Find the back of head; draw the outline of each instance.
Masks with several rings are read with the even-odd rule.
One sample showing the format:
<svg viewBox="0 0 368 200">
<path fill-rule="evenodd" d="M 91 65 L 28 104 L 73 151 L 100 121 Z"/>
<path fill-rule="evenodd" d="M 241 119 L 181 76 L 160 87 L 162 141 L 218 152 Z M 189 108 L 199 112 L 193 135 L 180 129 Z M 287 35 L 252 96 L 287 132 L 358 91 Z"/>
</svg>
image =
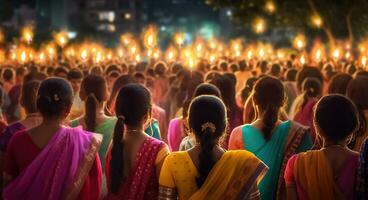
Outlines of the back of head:
<svg viewBox="0 0 368 200">
<path fill-rule="evenodd" d="M 263 120 L 263 126 L 262 131 L 266 140 L 270 139 L 273 130 L 278 119 L 278 114 L 281 107 L 283 106 L 285 97 L 284 89 L 283 85 L 279 79 L 272 77 L 268 76 L 264 76 L 257 81 L 254 86 L 253 91 L 253 97 L 254 103 L 258 106 L 261 113 L 260 114 Z"/>
<path fill-rule="evenodd" d="M 293 82 L 296 81 L 296 77 L 298 72 L 296 69 L 292 68 L 291 68 L 287 70 L 286 75 L 286 80 L 289 81 Z"/>
<path fill-rule="evenodd" d="M 366 76 L 357 76 L 356 78 L 352 79 L 348 85 L 347 91 L 346 92 L 346 96 L 350 98 L 357 108 L 359 113 L 360 123 L 359 129 L 357 130 L 357 134 L 358 136 L 362 135 L 366 132 L 367 128 L 367 123 L 366 118 L 364 114 L 364 111 L 368 109 L 368 77 Z"/>
<path fill-rule="evenodd" d="M 323 76 L 321 72 L 318 68 L 314 67 L 304 66 L 297 74 L 296 80 L 297 82 L 297 86 L 299 89 L 300 91 L 302 88 L 302 84 L 306 78 L 311 77 L 317 78 L 322 84 L 323 87 Z"/>
<path fill-rule="evenodd" d="M 36 113 L 37 111 L 36 101 L 37 99 L 37 92 L 40 86 L 40 84 L 41 82 L 37 80 L 33 80 L 25 83 L 22 86 L 21 103 L 22 105 L 25 109 L 27 113 Z"/>
<path fill-rule="evenodd" d="M 306 96 L 312 98 L 319 97 L 321 94 L 322 90 L 321 86 L 321 82 L 317 79 L 313 77 L 307 77 L 303 82 L 302 89 L 303 87 L 303 94 L 304 92 Z"/>
<path fill-rule="evenodd" d="M 89 74 L 94 75 L 104 76 L 103 75 L 103 70 L 101 66 L 94 66 L 89 70 Z"/>
<path fill-rule="evenodd" d="M 2 77 L 4 81 L 8 81 L 8 82 L 12 80 L 15 76 L 14 70 L 11 68 L 7 68 L 4 70 L 3 71 Z"/>
<path fill-rule="evenodd" d="M 67 78 L 70 82 L 70 80 L 81 79 L 83 78 L 83 74 L 82 71 L 76 68 L 75 69 L 71 69 L 68 73 L 67 76 Z"/>
<path fill-rule="evenodd" d="M 82 80 L 80 94 L 81 99 L 85 101 L 85 116 L 86 130 L 90 131 L 94 131 L 94 130 L 96 126 L 96 114 L 97 104 L 99 104 L 106 100 L 107 96 L 107 89 L 106 82 L 104 78 L 98 75 L 88 75 Z"/>
<path fill-rule="evenodd" d="M 201 95 L 203 96 L 196 97 L 191 103 L 189 110 L 189 126 L 193 131 L 196 137 L 200 144 L 201 148 L 199 156 L 199 176 L 197 179 L 197 183 L 198 187 L 201 187 L 206 179 L 215 162 L 212 152 L 213 149 L 226 129 L 227 123 L 227 117 L 225 105 L 223 103 L 218 97 L 206 95 Z"/>
<path fill-rule="evenodd" d="M 110 96 L 110 98 L 115 98 L 115 97 L 117 94 L 121 89 L 121 88 L 130 83 L 132 83 L 134 82 L 134 78 L 130 75 L 129 74 L 125 75 L 121 75 L 118 79 L 116 79 L 113 85 L 112 90 Z"/>
<path fill-rule="evenodd" d="M 157 76 L 162 76 L 166 74 L 167 70 L 166 64 L 163 62 L 160 62 L 156 63 L 156 64 L 154 68 L 155 74 L 159 75 Z"/>
<path fill-rule="evenodd" d="M 215 85 L 207 83 L 203 83 L 199 85 L 198 85 L 194 93 L 194 97 L 197 97 L 203 95 L 213 95 L 218 97 L 221 98 L 221 93 L 220 91 Z"/>
<path fill-rule="evenodd" d="M 269 71 L 270 75 L 277 77 L 279 77 L 281 72 L 281 65 L 277 63 L 275 63 L 271 65 L 270 72 Z"/>
<path fill-rule="evenodd" d="M 349 83 L 352 79 L 352 76 L 349 74 L 344 73 L 340 73 L 335 75 L 331 78 L 328 89 L 328 91 L 329 94 L 338 94 L 345 95 Z"/>
<path fill-rule="evenodd" d="M 215 84 L 219 89 L 221 93 L 222 99 L 227 107 L 227 108 L 231 109 L 235 106 L 236 106 L 235 96 L 236 94 L 234 82 L 230 77 L 223 75 L 215 81 Z"/>
<path fill-rule="evenodd" d="M 317 128 L 318 134 L 331 142 L 339 142 L 346 139 L 350 135 L 357 129 L 359 123 L 357 110 L 353 103 L 347 98 L 341 95 L 336 94 L 334 95 L 329 95 L 324 97 L 317 103 L 314 115 L 314 122 Z"/>
<path fill-rule="evenodd" d="M 70 84 L 65 79 L 59 78 L 49 78 L 41 82 L 38 92 L 37 97 L 37 108 L 44 118 L 64 118 L 67 116 L 73 101 L 73 92 Z"/>
<path fill-rule="evenodd" d="M 110 169 L 111 184 L 111 188 L 112 192 L 116 194 L 118 191 L 123 178 L 124 166 L 123 154 L 124 146 L 123 136 L 124 134 L 124 125 L 131 126 L 138 126 L 146 116 L 150 115 L 152 105 L 151 104 L 151 96 L 149 90 L 143 86 L 138 84 L 128 84 L 120 90 L 116 100 L 116 105 L 115 112 L 118 119 L 116 123 L 114 133 L 113 140 L 113 144 L 111 152 Z"/>
</svg>

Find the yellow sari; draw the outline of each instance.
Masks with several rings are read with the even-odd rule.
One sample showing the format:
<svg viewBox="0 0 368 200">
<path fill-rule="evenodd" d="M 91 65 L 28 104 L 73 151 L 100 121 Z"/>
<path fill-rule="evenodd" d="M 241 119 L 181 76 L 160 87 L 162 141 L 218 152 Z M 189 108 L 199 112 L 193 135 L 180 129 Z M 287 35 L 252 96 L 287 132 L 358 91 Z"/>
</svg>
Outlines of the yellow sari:
<svg viewBox="0 0 368 200">
<path fill-rule="evenodd" d="M 161 170 L 160 181 L 160 186 L 168 188 L 174 188 L 177 190 L 179 199 L 184 200 L 188 199 L 193 200 L 212 199 L 210 200 L 230 199 L 236 199 L 239 197 L 246 197 L 250 195 L 251 190 L 263 177 L 267 170 L 267 167 L 257 158 L 250 152 L 242 150 L 225 152 L 212 169 L 202 187 L 198 188 L 196 184 L 196 177 L 198 177 L 198 172 L 188 153 L 189 152 L 176 152 L 169 155 L 166 159 Z"/>
<path fill-rule="evenodd" d="M 298 154 L 295 164 L 294 169 L 295 179 L 301 184 L 305 191 L 309 199 L 317 200 L 320 199 L 343 199 L 343 195 L 339 187 L 334 179 L 331 167 L 323 151 L 319 150 L 311 151 L 304 153 Z"/>
</svg>

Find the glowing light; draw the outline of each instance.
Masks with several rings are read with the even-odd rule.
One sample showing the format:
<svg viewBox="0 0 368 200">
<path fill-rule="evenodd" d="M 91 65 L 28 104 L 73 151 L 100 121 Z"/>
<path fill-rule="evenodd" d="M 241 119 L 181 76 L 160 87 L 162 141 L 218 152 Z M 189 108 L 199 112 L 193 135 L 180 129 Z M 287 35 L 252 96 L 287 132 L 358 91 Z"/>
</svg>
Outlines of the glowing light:
<svg viewBox="0 0 368 200">
<path fill-rule="evenodd" d="M 88 55 L 88 53 L 87 49 L 83 49 L 81 52 L 81 56 L 82 60 L 86 60 Z"/>
<path fill-rule="evenodd" d="M 304 55 L 303 54 L 300 58 L 300 62 L 303 66 L 306 62 L 306 59 Z"/>
<path fill-rule="evenodd" d="M 33 31 L 33 27 L 29 26 L 27 26 L 23 28 L 22 31 L 22 40 L 28 43 L 28 44 L 32 42 L 34 34 Z"/>
<path fill-rule="evenodd" d="M 364 55 L 361 59 L 361 64 L 364 69 L 365 69 L 365 68 L 367 64 L 367 57 L 365 56 Z"/>
<path fill-rule="evenodd" d="M 97 52 L 95 59 L 95 63 L 100 63 L 100 62 L 102 58 L 101 52 Z"/>
<path fill-rule="evenodd" d="M 260 57 L 262 59 L 265 55 L 265 50 L 262 48 L 260 48 L 258 52 L 259 59 Z"/>
<path fill-rule="evenodd" d="M 303 34 L 299 34 L 294 38 L 293 42 L 293 46 L 299 50 L 301 50 L 305 48 L 306 44 L 306 40 L 304 35 Z"/>
<path fill-rule="evenodd" d="M 322 54 L 322 50 L 321 49 L 317 49 L 316 53 L 315 54 L 315 59 L 316 61 L 320 61 L 321 59 Z"/>
<path fill-rule="evenodd" d="M 61 32 L 54 34 L 54 39 L 57 44 L 61 47 L 64 47 L 68 42 L 68 35 L 66 31 L 61 31 Z"/>
<path fill-rule="evenodd" d="M 267 1 L 265 5 L 265 10 L 270 13 L 274 13 L 276 9 L 276 7 L 273 1 Z"/>
<path fill-rule="evenodd" d="M 188 61 L 189 62 L 189 66 L 190 70 L 192 70 L 194 66 L 194 60 L 191 56 Z"/>
<path fill-rule="evenodd" d="M 214 54 L 211 54 L 209 58 L 210 63 L 213 64 L 215 63 L 216 57 Z"/>
<path fill-rule="evenodd" d="M 3 31 L 0 29 L 0 43 L 4 42 L 4 38 L 5 38 Z"/>
<path fill-rule="evenodd" d="M 183 47 L 182 46 L 184 43 L 185 38 L 184 33 L 180 32 L 178 32 L 177 34 L 176 32 L 174 39 L 175 37 L 175 41 L 176 43 L 179 47 Z"/>
<path fill-rule="evenodd" d="M 121 44 L 122 42 L 124 45 L 128 45 L 132 42 L 133 38 L 133 35 L 130 33 L 124 33 L 126 34 L 122 34 L 120 37 Z"/>
<path fill-rule="evenodd" d="M 259 17 L 260 18 L 256 18 L 253 23 L 253 31 L 258 34 L 260 34 L 264 32 L 265 32 L 266 28 L 266 23 L 264 19 Z"/>
<path fill-rule="evenodd" d="M 311 18 L 313 25 L 319 28 L 323 25 L 323 21 L 321 17 L 319 15 L 315 15 L 311 17 Z"/>
<path fill-rule="evenodd" d="M 334 59 L 335 61 L 336 59 L 336 61 L 340 59 L 341 54 L 340 49 L 335 49 L 332 53 L 332 55 Z"/>
<path fill-rule="evenodd" d="M 39 60 L 41 63 L 45 61 L 45 55 L 42 51 L 39 55 Z"/>
<path fill-rule="evenodd" d="M 143 38 L 144 46 L 145 44 L 146 48 L 152 48 L 156 46 L 157 44 L 157 28 L 156 30 L 155 26 L 152 25 L 150 26 L 144 31 Z"/>
<path fill-rule="evenodd" d="M 20 57 L 21 62 L 24 63 L 26 62 L 27 56 L 26 51 L 22 51 Z"/>
<path fill-rule="evenodd" d="M 135 57 L 135 61 L 138 62 L 142 61 L 141 60 L 141 58 L 139 54 L 138 53 Z"/>
</svg>

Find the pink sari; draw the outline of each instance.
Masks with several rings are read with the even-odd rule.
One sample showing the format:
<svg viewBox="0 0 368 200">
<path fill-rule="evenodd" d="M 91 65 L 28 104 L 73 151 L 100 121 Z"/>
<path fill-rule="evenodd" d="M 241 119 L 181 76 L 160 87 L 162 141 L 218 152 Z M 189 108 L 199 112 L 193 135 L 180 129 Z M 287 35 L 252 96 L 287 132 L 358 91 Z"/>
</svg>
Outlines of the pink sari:
<svg viewBox="0 0 368 200">
<path fill-rule="evenodd" d="M 184 130 L 183 120 L 180 116 L 180 118 L 176 118 L 171 120 L 169 124 L 168 132 L 167 137 L 168 142 L 170 150 L 170 151 L 174 152 L 175 151 L 179 151 L 179 148 L 182 141 L 184 137 L 186 137 Z"/>
<path fill-rule="evenodd" d="M 156 158 L 161 148 L 165 145 L 162 141 L 149 137 L 143 142 L 137 154 L 135 165 L 132 170 L 130 175 L 122 180 L 122 184 L 120 187 L 118 194 L 113 194 L 110 189 L 110 164 L 111 156 L 110 151 L 107 156 L 105 168 L 107 181 L 109 190 L 108 199 L 140 200 L 148 199 L 153 200 L 158 198 L 158 180 L 156 176 L 156 169 L 155 164 Z"/>
<path fill-rule="evenodd" d="M 308 101 L 304 107 L 298 112 L 297 112 L 293 120 L 301 124 L 302 125 L 309 127 L 311 131 L 311 136 L 313 141 L 315 141 L 316 137 L 315 130 L 313 123 L 313 113 L 314 107 L 318 101 L 319 100 L 314 98 L 309 100 Z"/>
<path fill-rule="evenodd" d="M 69 128 L 63 127 L 58 130 L 34 161 L 14 180 L 4 189 L 3 198 L 6 199 L 73 199 L 77 198 L 83 187 L 86 178 L 95 160 L 96 155 L 101 142 L 101 137 L 78 128 Z"/>
</svg>

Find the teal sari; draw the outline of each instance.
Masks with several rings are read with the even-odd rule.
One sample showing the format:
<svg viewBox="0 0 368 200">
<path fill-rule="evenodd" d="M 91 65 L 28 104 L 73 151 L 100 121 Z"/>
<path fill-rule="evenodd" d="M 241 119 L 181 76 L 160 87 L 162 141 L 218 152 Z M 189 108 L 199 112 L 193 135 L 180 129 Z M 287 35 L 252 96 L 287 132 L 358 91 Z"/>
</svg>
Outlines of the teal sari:
<svg viewBox="0 0 368 200">
<path fill-rule="evenodd" d="M 256 128 L 250 125 L 244 125 L 242 128 L 242 135 L 245 149 L 253 153 L 257 157 L 265 163 L 269 168 L 267 173 L 258 186 L 259 190 L 261 194 L 261 199 L 268 200 L 272 199 L 276 199 L 277 192 L 280 173 L 284 159 L 285 152 L 286 146 L 288 142 L 288 138 L 292 122 L 290 120 L 280 124 L 274 131 L 270 140 L 266 141 L 263 136 L 262 132 Z M 296 148 L 296 152 L 301 152 L 309 150 L 312 146 L 312 142 L 311 138 L 309 134 L 304 134 L 299 146 Z"/>
</svg>

